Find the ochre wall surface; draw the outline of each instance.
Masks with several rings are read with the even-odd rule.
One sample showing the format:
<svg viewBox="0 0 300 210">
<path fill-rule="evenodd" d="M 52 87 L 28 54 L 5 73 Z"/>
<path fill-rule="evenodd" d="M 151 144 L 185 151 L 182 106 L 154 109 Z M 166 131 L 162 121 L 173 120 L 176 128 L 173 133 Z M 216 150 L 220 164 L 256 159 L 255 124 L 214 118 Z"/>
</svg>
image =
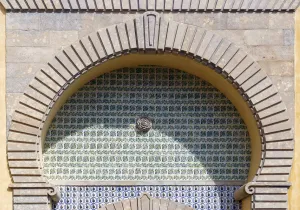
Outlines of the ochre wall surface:
<svg viewBox="0 0 300 210">
<path fill-rule="evenodd" d="M 6 102 L 5 97 L 6 93 L 5 88 L 6 90 L 6 72 L 5 53 L 6 49 L 5 48 L 5 12 L 2 6 L 0 4 L 0 62 L 0 171 L 1 169 L 0 178 L 0 209 L 11 210 L 12 208 L 12 191 L 8 190 L 8 186 L 11 182 L 7 163 L 6 154 Z"/>
<path fill-rule="evenodd" d="M 300 204 L 299 200 L 300 196 L 300 138 L 300 83 L 300 58 L 299 60 L 300 52 L 300 9 L 298 9 L 295 14 L 295 129 L 295 141 L 294 154 L 294 158 L 290 179 L 292 186 L 289 191 L 289 208 L 292 210 L 300 209 Z"/>
</svg>

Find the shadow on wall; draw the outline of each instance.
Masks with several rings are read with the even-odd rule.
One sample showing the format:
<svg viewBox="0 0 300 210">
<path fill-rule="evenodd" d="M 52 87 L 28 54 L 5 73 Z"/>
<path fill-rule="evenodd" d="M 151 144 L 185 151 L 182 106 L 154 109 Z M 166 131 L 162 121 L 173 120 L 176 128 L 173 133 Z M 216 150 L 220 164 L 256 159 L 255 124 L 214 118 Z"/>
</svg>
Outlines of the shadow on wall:
<svg viewBox="0 0 300 210">
<path fill-rule="evenodd" d="M 98 180 L 102 181 L 121 180 L 148 180 L 205 181 L 209 180 L 220 181 L 230 180 L 243 181 L 247 178 L 250 161 L 250 141 L 246 127 L 235 108 L 225 96 L 211 85 L 195 76 L 178 70 L 151 66 L 145 66 L 134 68 L 125 68 L 105 74 L 91 81 L 80 89 L 76 94 L 71 97 L 57 114 L 50 127 L 46 139 L 44 153 L 44 171 L 49 180 Z M 142 116 L 147 116 L 153 121 L 153 127 L 149 132 L 141 133 L 136 131 L 136 119 Z"/>
</svg>

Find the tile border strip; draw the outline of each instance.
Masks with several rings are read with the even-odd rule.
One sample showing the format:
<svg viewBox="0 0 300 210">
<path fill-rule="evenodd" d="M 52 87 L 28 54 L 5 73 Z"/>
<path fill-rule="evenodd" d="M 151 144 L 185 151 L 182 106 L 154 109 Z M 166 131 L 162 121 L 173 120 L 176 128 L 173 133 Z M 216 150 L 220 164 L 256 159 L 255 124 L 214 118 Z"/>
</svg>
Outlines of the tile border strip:
<svg viewBox="0 0 300 210">
<path fill-rule="evenodd" d="M 184 12 L 292 12 L 296 10 L 300 2 L 299 0 L 239 0 L 207 0 L 203 1 L 197 0 L 124 0 L 121 1 L 117 0 L 95 0 L 77 1 L 59 0 L 61 1 L 53 0 L 1 0 L 1 2 L 7 11 L 16 12 L 33 12 L 35 11 L 42 12 L 117 12 L 123 11 L 127 12 L 131 11 L 161 11 Z"/>
<path fill-rule="evenodd" d="M 151 181 L 96 181 L 89 181 L 57 180 L 52 180 L 54 181 L 49 181 L 56 186 L 68 186 L 66 185 L 73 186 L 88 186 L 86 185 L 93 186 L 133 186 L 158 185 L 170 185 L 177 186 L 175 185 L 185 186 L 189 186 L 193 185 L 204 186 L 204 185 L 211 186 L 223 185 L 230 186 L 239 186 L 244 185 L 245 181 L 192 181 L 155 181 L 157 180 Z"/>
<path fill-rule="evenodd" d="M 250 108 L 257 122 L 257 128 L 260 133 L 262 154 L 260 167 L 251 183 L 262 183 L 253 185 L 254 192 L 251 197 L 252 209 L 275 208 L 287 208 L 287 199 L 276 200 L 276 195 L 271 198 L 267 195 L 270 191 L 275 194 L 280 194 L 289 187 L 288 179 L 292 163 L 294 143 L 292 129 L 285 106 L 276 88 L 263 70 L 250 56 L 232 43 L 216 34 L 197 27 L 172 21 L 162 20 L 157 12 L 147 12 L 140 16 L 127 22 L 101 29 L 85 37 L 66 48 L 52 60 L 48 63 L 48 67 L 38 72 L 21 98 L 18 106 L 12 118 L 12 122 L 9 131 L 7 148 L 8 162 L 14 185 L 26 190 L 26 184 L 30 183 L 37 186 L 49 183 L 42 173 L 42 163 L 40 158 L 41 134 L 44 123 L 54 104 L 71 83 L 79 78 L 85 72 L 95 66 L 122 55 L 134 53 L 173 53 L 190 58 L 209 67 L 221 75 L 237 89 Z M 14 203 L 16 209 L 25 209 L 27 204 Z M 48 209 L 41 206 L 40 201 L 36 203 L 30 205 L 37 205 L 36 209 Z M 35 196 L 34 191 L 27 195 Z M 248 197 L 252 193 L 246 191 Z M 48 192 L 44 192 L 44 196 L 48 196 Z M 260 195 L 257 199 L 256 193 Z"/>
</svg>

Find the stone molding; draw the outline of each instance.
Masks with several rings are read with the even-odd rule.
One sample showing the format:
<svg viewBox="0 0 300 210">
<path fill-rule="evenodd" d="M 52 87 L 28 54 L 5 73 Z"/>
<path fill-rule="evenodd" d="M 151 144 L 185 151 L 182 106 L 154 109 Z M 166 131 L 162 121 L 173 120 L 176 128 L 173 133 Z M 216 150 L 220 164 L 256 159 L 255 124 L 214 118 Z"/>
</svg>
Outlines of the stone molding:
<svg viewBox="0 0 300 210">
<path fill-rule="evenodd" d="M 275 86 L 258 64 L 249 55 L 229 41 L 210 31 L 191 25 L 170 21 L 163 20 L 157 12 L 147 12 L 140 16 L 127 22 L 101 29 L 81 39 L 66 48 L 52 60 L 48 63 L 48 67 L 39 71 L 22 96 L 13 116 L 8 136 L 7 154 L 9 167 L 13 182 L 19 185 L 31 184 L 31 190 L 40 190 L 39 186 L 49 184 L 42 171 L 41 149 L 41 132 L 49 113 L 57 100 L 73 81 L 80 79 L 80 75 L 96 66 L 118 56 L 134 53 L 172 53 L 187 57 L 207 66 L 221 75 L 236 88 L 250 108 L 257 122 L 257 128 L 260 132 L 262 153 L 260 166 L 250 185 L 242 187 L 238 192 L 247 192 L 243 195 L 235 195 L 239 200 L 251 194 L 252 209 L 287 209 L 287 190 L 289 186 L 288 179 L 292 163 L 294 145 L 292 127 L 284 104 Z M 30 209 L 48 209 L 50 205 L 42 204 L 40 200 L 35 201 L 36 192 L 29 192 L 25 199 L 30 199 Z M 28 208 L 28 202 L 16 199 L 14 201 L 15 210 Z M 12 187 L 14 191 L 14 197 L 16 197 L 16 187 Z"/>
<path fill-rule="evenodd" d="M 121 0 L 82 0 L 78 1 L 58 0 L 0 0 L 6 10 L 14 12 L 29 12 L 33 11 L 46 12 L 74 12 L 78 11 L 83 12 L 103 12 L 136 11 L 180 11 L 184 12 L 188 11 L 197 12 L 265 12 L 289 12 L 295 11 L 298 6 L 299 6 L 300 0 L 206 0 L 202 1 L 198 0 Z"/>
</svg>

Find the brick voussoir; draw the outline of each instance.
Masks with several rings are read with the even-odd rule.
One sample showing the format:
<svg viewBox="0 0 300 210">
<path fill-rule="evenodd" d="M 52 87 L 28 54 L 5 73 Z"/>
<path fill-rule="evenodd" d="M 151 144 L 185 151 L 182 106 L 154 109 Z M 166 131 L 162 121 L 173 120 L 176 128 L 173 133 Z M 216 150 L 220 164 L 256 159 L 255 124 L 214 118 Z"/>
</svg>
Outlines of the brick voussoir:
<svg viewBox="0 0 300 210">
<path fill-rule="evenodd" d="M 23 133 L 12 131 L 10 131 L 8 135 L 8 136 L 7 140 L 10 141 L 20 142 L 37 143 L 39 139 L 38 138 L 37 136 L 34 136 Z"/>
</svg>

